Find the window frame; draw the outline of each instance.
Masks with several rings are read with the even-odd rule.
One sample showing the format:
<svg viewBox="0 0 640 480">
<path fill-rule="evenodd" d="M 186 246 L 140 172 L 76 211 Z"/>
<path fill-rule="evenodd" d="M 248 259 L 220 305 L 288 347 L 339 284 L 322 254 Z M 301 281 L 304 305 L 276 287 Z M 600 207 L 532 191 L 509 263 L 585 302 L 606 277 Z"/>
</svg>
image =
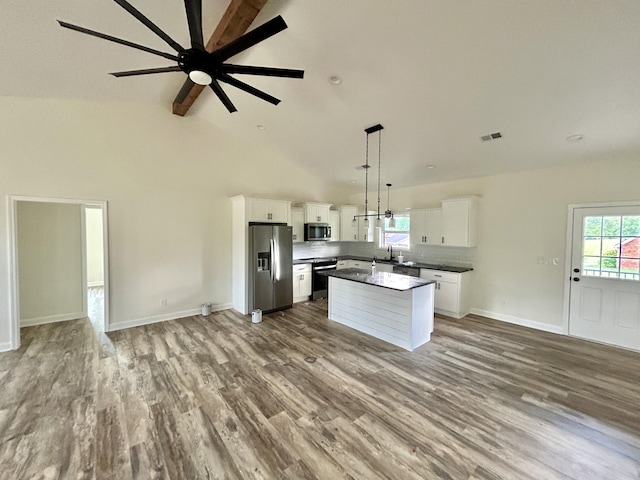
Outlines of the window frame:
<svg viewBox="0 0 640 480">
<path fill-rule="evenodd" d="M 387 224 L 390 219 L 386 218 L 381 215 L 382 226 L 376 228 L 376 236 L 375 241 L 377 250 L 387 252 L 388 246 L 384 242 Z M 406 253 L 411 253 L 411 244 L 410 240 L 411 236 L 410 226 L 410 216 L 409 212 L 394 215 L 397 222 L 399 218 L 407 218 L 409 222 L 409 229 L 405 231 L 405 230 L 398 231 L 394 230 L 393 233 L 406 233 L 408 237 L 408 246 L 405 248 L 398 246 L 394 246 L 394 251 Z"/>
</svg>

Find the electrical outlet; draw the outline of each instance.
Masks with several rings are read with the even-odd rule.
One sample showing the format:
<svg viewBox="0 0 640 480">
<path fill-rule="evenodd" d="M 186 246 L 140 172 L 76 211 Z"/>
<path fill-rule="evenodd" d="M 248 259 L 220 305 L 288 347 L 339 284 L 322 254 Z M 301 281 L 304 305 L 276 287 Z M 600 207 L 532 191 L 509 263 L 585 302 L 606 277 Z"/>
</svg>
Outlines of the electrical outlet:
<svg viewBox="0 0 640 480">
<path fill-rule="evenodd" d="M 162 307 L 166 307 L 167 305 L 167 299 L 161 299 L 161 303 L 160 301 Z"/>
</svg>

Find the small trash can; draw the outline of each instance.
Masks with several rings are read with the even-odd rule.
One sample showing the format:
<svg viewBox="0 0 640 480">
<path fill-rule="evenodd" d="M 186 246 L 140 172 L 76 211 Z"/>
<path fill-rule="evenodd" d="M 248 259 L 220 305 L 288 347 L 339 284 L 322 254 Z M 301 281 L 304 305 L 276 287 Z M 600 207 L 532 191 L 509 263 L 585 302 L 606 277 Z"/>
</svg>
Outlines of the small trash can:
<svg viewBox="0 0 640 480">
<path fill-rule="evenodd" d="M 252 323 L 256 324 L 261 322 L 262 320 L 262 310 L 260 309 L 256 309 L 252 311 Z"/>
<path fill-rule="evenodd" d="M 205 303 L 201 305 L 202 312 L 202 316 L 207 316 L 211 314 L 211 310 L 212 306 L 211 303 Z"/>
</svg>

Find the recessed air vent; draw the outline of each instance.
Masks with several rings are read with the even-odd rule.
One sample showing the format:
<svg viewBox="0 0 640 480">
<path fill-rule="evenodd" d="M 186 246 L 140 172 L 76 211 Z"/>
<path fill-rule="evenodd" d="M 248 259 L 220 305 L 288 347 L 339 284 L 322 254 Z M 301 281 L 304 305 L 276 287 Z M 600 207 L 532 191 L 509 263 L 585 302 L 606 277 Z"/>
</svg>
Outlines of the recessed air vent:
<svg viewBox="0 0 640 480">
<path fill-rule="evenodd" d="M 502 138 L 502 134 L 500 132 L 496 132 L 490 134 L 484 135 L 480 137 L 483 142 L 484 142 L 496 139 Z"/>
</svg>

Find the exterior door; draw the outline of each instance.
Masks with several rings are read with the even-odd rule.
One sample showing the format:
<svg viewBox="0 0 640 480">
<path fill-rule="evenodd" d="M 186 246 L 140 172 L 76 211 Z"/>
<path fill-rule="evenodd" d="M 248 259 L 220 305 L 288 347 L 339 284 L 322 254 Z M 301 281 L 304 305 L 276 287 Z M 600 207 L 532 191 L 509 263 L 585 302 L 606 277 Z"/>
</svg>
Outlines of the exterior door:
<svg viewBox="0 0 640 480">
<path fill-rule="evenodd" d="M 634 206 L 575 208 L 573 214 L 573 231 L 569 303 L 569 335 L 633 349 L 640 351 L 640 205 Z"/>
</svg>

